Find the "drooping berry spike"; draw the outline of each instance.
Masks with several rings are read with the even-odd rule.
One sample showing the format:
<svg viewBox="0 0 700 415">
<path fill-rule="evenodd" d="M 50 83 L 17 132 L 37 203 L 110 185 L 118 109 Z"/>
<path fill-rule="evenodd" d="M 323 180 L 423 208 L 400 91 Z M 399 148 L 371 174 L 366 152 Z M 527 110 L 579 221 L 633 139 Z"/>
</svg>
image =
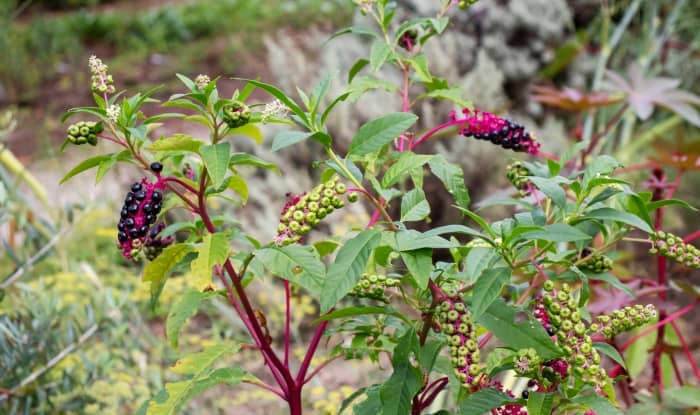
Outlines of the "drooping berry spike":
<svg viewBox="0 0 700 415">
<path fill-rule="evenodd" d="M 499 117 L 493 114 L 487 112 L 465 108 L 462 111 L 463 118 L 458 118 L 457 114 L 453 111 L 450 115 L 451 119 L 460 123 L 460 134 L 482 140 L 487 140 L 506 149 L 533 154 L 537 154 L 539 151 L 540 144 L 536 142 L 533 136 L 520 124 L 511 120 Z"/>
<path fill-rule="evenodd" d="M 136 257 L 144 246 L 149 243 L 162 247 L 173 241 L 156 237 L 162 229 L 161 224 L 152 230 L 159 230 L 151 236 L 149 232 L 162 208 L 163 191 L 167 185 L 159 178 L 153 184 L 144 178 L 139 182 L 133 183 L 124 200 L 118 227 L 118 240 L 123 256 L 127 259 L 132 259 Z"/>
<path fill-rule="evenodd" d="M 700 249 L 689 243 L 685 243 L 682 238 L 675 235 L 669 232 L 659 231 L 651 235 L 652 247 L 649 252 L 652 254 L 659 254 L 665 257 L 682 264 L 689 268 L 700 268 Z"/>
</svg>

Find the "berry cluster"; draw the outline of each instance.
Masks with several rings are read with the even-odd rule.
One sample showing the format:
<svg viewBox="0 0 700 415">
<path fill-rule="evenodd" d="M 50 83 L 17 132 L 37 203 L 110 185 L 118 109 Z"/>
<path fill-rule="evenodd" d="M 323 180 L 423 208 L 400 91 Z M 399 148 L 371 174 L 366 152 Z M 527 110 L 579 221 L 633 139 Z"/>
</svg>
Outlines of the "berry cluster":
<svg viewBox="0 0 700 415">
<path fill-rule="evenodd" d="M 145 257 L 150 261 L 151 261 L 158 257 L 165 247 L 169 246 L 174 241 L 174 237 L 172 236 L 163 237 L 159 235 L 165 227 L 165 224 L 161 222 L 153 226 L 143 242 L 142 251 Z M 132 258 L 133 256 L 133 248 L 132 250 Z M 132 241 L 132 246 L 135 241 Z"/>
<path fill-rule="evenodd" d="M 480 353 L 474 324 L 464 302 L 456 292 L 451 292 L 436 309 L 437 321 L 441 330 L 446 336 L 451 362 L 457 377 L 466 388 L 474 389 L 479 383 L 483 369 L 480 364 Z"/>
<path fill-rule="evenodd" d="M 519 192 L 522 196 L 527 195 L 530 191 L 530 187 L 531 181 L 526 177 L 531 175 L 531 172 L 524 166 L 522 162 L 517 161 L 507 166 L 506 171 L 506 176 L 508 179 Z"/>
<path fill-rule="evenodd" d="M 514 371 L 518 374 L 524 377 L 532 377 L 537 375 L 542 364 L 542 360 L 534 349 L 530 348 L 518 350 L 514 359 Z"/>
<path fill-rule="evenodd" d="M 149 238 L 152 246 L 160 244 L 162 246 L 163 240 L 156 242 L 159 230 L 152 237 L 149 233 L 149 229 L 155 222 L 162 208 L 163 195 L 162 191 L 165 187 L 165 183 L 159 178 L 151 184 L 145 177 L 139 182 L 133 183 L 125 198 L 118 225 L 118 240 L 123 256 L 127 259 L 135 258 Z M 151 169 L 158 174 L 162 170 L 162 164 L 156 162 L 151 165 Z"/>
<path fill-rule="evenodd" d="M 384 275 L 371 275 L 367 273 L 362 274 L 358 283 L 351 291 L 349 295 L 361 298 L 367 298 L 386 302 L 385 290 L 386 288 L 398 286 L 400 282 L 398 279 L 388 278 Z"/>
<path fill-rule="evenodd" d="M 548 330 L 556 339 L 562 349 L 571 372 L 585 382 L 601 389 L 610 382 L 606 372 L 600 365 L 600 355 L 594 347 L 588 328 L 581 318 L 577 301 L 571 296 L 571 289 L 568 284 L 563 284 L 560 290 L 555 290 L 552 281 L 548 281 L 544 284 L 545 294 L 541 300 L 546 310 L 552 330 Z"/>
<path fill-rule="evenodd" d="M 465 9 L 474 4 L 478 2 L 478 0 L 460 0 L 458 3 L 458 7 L 461 9 Z"/>
<path fill-rule="evenodd" d="M 601 273 L 610 271 L 612 269 L 613 261 L 609 258 L 604 255 L 600 254 L 592 254 L 586 255 L 587 250 L 584 250 L 584 254 L 585 260 L 579 264 L 579 268 L 584 271 L 587 271 L 595 273 Z"/>
<path fill-rule="evenodd" d="M 650 304 L 644 306 L 637 304 L 638 305 L 624 307 L 623 309 L 614 310 L 606 315 L 596 316 L 597 323 L 590 324 L 589 330 L 592 334 L 597 333 L 602 335 L 608 339 L 620 333 L 630 330 L 648 323 L 653 319 L 657 317 L 657 312 L 654 306 Z"/>
<path fill-rule="evenodd" d="M 457 114 L 454 111 L 449 115 L 452 120 L 460 123 L 460 134 L 482 140 L 487 140 L 504 148 L 534 154 L 538 154 L 540 145 L 529 132 L 525 131 L 524 127 L 520 124 L 511 120 L 506 119 L 487 112 L 465 108 L 461 111 L 465 118 L 457 118 Z"/>
<path fill-rule="evenodd" d="M 74 144 L 79 145 L 88 143 L 94 146 L 97 144 L 98 139 L 97 135 L 103 131 L 103 125 L 101 122 L 85 121 L 81 121 L 74 124 L 69 125 L 67 129 L 67 140 Z"/>
<path fill-rule="evenodd" d="M 683 242 L 683 239 L 671 233 L 662 231 L 651 234 L 652 247 L 648 253 L 655 254 L 660 254 L 670 259 L 680 263 L 689 268 L 700 268 L 700 249 L 691 244 Z"/>
<path fill-rule="evenodd" d="M 327 216 L 335 210 L 344 207 L 345 203 L 339 196 L 346 193 L 346 186 L 338 181 L 337 176 L 324 183 L 318 185 L 308 193 L 306 192 L 296 196 L 285 205 L 282 211 L 277 235 L 274 241 L 279 245 L 285 245 L 298 242 Z M 350 194 L 347 199 L 351 202 L 357 200 L 355 194 Z"/>
<path fill-rule="evenodd" d="M 251 111 L 248 106 L 243 103 L 239 101 L 234 101 L 223 106 L 222 111 L 223 115 L 223 119 L 230 128 L 235 128 L 240 127 L 246 124 L 250 121 L 251 115 Z"/>
<path fill-rule="evenodd" d="M 89 58 L 88 62 L 91 75 L 91 88 L 93 92 L 101 94 L 110 94 L 115 92 L 115 88 L 113 84 L 113 76 L 107 73 L 108 67 L 100 59 L 93 55 Z"/>
<path fill-rule="evenodd" d="M 524 405 L 518 404 L 508 404 L 494 409 L 492 413 L 499 415 L 527 415 L 528 413 Z M 494 380 L 490 380 L 485 386 L 494 388 L 507 394 L 511 398 L 515 397 L 513 393 L 509 390 L 506 390 L 500 382 Z M 527 396 L 524 391 L 523 399 L 527 399 Z"/>
</svg>

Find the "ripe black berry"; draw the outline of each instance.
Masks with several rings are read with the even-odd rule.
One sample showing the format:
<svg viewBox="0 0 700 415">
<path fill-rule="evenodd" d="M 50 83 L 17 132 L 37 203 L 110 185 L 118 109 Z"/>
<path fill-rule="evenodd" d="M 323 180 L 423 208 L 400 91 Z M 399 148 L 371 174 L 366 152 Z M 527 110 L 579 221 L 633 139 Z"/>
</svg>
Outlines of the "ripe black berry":
<svg viewBox="0 0 700 415">
<path fill-rule="evenodd" d="M 138 182 L 136 182 L 131 186 L 131 190 L 134 192 L 137 192 L 141 190 L 142 188 L 142 184 Z"/>
<path fill-rule="evenodd" d="M 144 199 L 145 199 L 146 195 L 147 194 L 143 191 L 139 191 L 134 194 L 135 199 L 140 201 Z"/>
<path fill-rule="evenodd" d="M 551 326 L 547 328 L 547 334 L 550 336 L 554 336 L 556 334 L 556 330 Z"/>
<path fill-rule="evenodd" d="M 162 195 L 160 192 L 156 191 L 154 191 L 151 196 L 151 198 L 154 202 L 158 202 L 162 200 Z"/>
<path fill-rule="evenodd" d="M 118 235 L 118 240 L 121 242 L 125 242 L 128 238 L 127 234 L 124 232 L 119 232 Z"/>
<path fill-rule="evenodd" d="M 125 204 L 127 205 L 133 202 L 134 200 L 134 193 L 130 192 L 129 192 L 126 197 L 125 200 Z"/>
<path fill-rule="evenodd" d="M 156 173 L 160 173 L 162 171 L 163 167 L 163 166 L 161 163 L 157 162 L 152 162 L 150 166 L 151 170 Z"/>
<path fill-rule="evenodd" d="M 135 222 L 133 218 L 129 217 L 124 220 L 124 225 L 129 228 L 132 228 L 135 224 Z"/>
<path fill-rule="evenodd" d="M 124 219 L 128 217 L 128 213 L 127 209 L 123 208 L 121 211 L 120 215 L 121 219 Z"/>
<path fill-rule="evenodd" d="M 156 203 L 155 205 L 154 203 L 152 210 L 154 214 L 156 214 L 160 213 L 162 206 L 162 204 L 160 203 Z"/>
<path fill-rule="evenodd" d="M 528 399 L 529 393 L 529 391 L 525 390 L 522 393 L 522 398 L 524 399 Z"/>
<path fill-rule="evenodd" d="M 127 211 L 130 213 L 135 213 L 138 211 L 139 207 L 140 206 L 136 203 L 132 203 L 134 204 L 130 204 L 127 208 Z"/>
</svg>

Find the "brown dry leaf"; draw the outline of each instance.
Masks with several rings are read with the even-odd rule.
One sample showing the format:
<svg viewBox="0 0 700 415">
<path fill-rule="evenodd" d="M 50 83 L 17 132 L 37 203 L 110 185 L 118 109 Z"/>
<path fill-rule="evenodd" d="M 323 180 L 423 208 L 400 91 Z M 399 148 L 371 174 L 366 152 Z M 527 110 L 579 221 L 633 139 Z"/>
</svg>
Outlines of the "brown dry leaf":
<svg viewBox="0 0 700 415">
<path fill-rule="evenodd" d="M 532 91 L 531 98 L 546 105 L 555 107 L 570 111 L 583 111 L 595 108 L 598 108 L 615 104 L 622 100 L 625 96 L 603 92 L 585 93 L 573 88 L 565 87 L 560 90 L 555 88 L 541 85 L 533 85 L 531 88 Z"/>
</svg>

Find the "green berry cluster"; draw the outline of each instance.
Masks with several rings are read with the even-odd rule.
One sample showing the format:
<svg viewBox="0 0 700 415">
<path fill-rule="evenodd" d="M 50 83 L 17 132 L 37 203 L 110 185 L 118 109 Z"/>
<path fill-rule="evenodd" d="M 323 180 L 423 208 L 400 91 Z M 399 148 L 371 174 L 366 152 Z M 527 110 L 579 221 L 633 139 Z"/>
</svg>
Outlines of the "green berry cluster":
<svg viewBox="0 0 700 415">
<path fill-rule="evenodd" d="M 297 196 L 285 205 L 282 211 L 277 235 L 275 240 L 278 245 L 285 245 L 298 242 L 327 216 L 337 209 L 344 208 L 345 202 L 339 197 L 347 192 L 346 185 L 340 182 L 336 176 L 326 182 L 318 185 L 309 192 Z M 348 195 L 348 201 L 353 201 L 357 198 L 350 198 L 353 194 Z"/>
<path fill-rule="evenodd" d="M 480 353 L 474 324 L 465 304 L 456 292 L 450 292 L 447 296 L 436 308 L 436 318 L 441 330 L 446 336 L 451 362 L 457 377 L 464 386 L 472 389 L 477 386 L 481 379 L 480 375 L 483 371 L 480 361 Z"/>
<path fill-rule="evenodd" d="M 223 106 L 222 111 L 223 115 L 223 119 L 230 128 L 235 128 L 240 127 L 246 124 L 250 121 L 251 115 L 251 111 L 249 107 L 242 102 L 238 101 L 234 101 Z"/>
<path fill-rule="evenodd" d="M 683 242 L 683 239 L 669 232 L 659 231 L 650 235 L 652 240 L 652 247 L 649 252 L 652 254 L 660 254 L 670 259 L 680 263 L 689 268 L 700 268 L 700 249 L 691 244 Z"/>
<path fill-rule="evenodd" d="M 655 307 L 650 304 L 644 306 L 638 305 L 624 307 L 623 309 L 614 310 L 606 315 L 596 316 L 597 323 L 590 324 L 589 331 L 592 333 L 597 333 L 602 335 L 608 339 L 620 333 L 630 330 L 648 323 L 653 319 L 657 317 L 657 312 Z"/>
<path fill-rule="evenodd" d="M 589 329 L 582 320 L 577 301 L 571 294 L 571 288 L 567 283 L 563 284 L 560 290 L 555 290 L 552 281 L 547 281 L 544 285 L 545 293 L 542 299 L 543 304 L 548 315 L 552 330 L 552 334 L 563 351 L 571 373 L 586 383 L 602 388 L 610 382 L 606 372 L 600 365 L 600 354 L 593 348 L 593 344 Z"/>
<path fill-rule="evenodd" d="M 98 139 L 97 135 L 103 131 L 103 126 L 101 122 L 85 121 L 81 121 L 74 124 L 69 125 L 67 129 L 67 140 L 74 144 L 80 145 L 88 143 L 94 146 L 97 144 Z"/>
<path fill-rule="evenodd" d="M 465 9 L 474 4 L 478 2 L 478 0 L 460 0 L 458 4 L 458 7 L 461 9 Z"/>
<path fill-rule="evenodd" d="M 400 280 L 388 277 L 384 275 L 378 275 L 365 273 L 362 274 L 358 283 L 351 291 L 349 295 L 361 298 L 367 298 L 386 302 L 385 289 L 391 287 L 399 286 Z"/>
<path fill-rule="evenodd" d="M 612 269 L 613 261 L 609 258 L 604 255 L 600 254 L 595 254 L 585 257 L 584 261 L 578 265 L 581 270 L 597 273 L 601 273 L 609 271 Z"/>
<path fill-rule="evenodd" d="M 529 191 L 530 180 L 526 177 L 531 175 L 531 172 L 524 166 L 522 162 L 517 161 L 507 166 L 506 171 L 506 176 L 507 178 L 519 192 L 522 195 L 526 195 Z"/>
<path fill-rule="evenodd" d="M 514 371 L 518 374 L 524 377 L 536 377 L 541 367 L 542 360 L 533 348 L 527 348 L 525 349 L 520 349 L 516 354 L 514 361 Z"/>
</svg>

